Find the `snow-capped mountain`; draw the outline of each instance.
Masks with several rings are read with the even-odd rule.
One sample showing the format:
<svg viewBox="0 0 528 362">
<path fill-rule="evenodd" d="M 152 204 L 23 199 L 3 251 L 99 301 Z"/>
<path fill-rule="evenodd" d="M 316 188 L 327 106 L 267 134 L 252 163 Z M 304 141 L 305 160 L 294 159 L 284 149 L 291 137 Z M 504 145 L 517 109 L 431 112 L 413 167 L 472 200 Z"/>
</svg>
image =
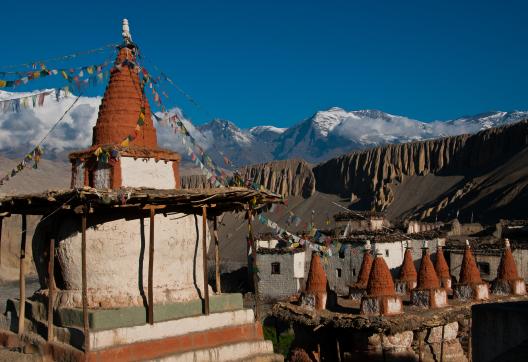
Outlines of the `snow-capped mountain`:
<svg viewBox="0 0 528 362">
<path fill-rule="evenodd" d="M 490 112 L 468 117 L 464 117 L 448 121 L 436 121 L 427 123 L 401 116 L 393 115 L 377 110 L 346 111 L 340 108 L 335 107 L 327 110 L 317 112 L 313 116 L 290 128 L 277 139 L 277 144 L 273 154 L 276 159 L 301 157 L 314 162 L 324 160 L 340 154 L 354 150 L 391 143 L 401 143 L 476 132 L 489 128 L 511 123 L 528 118 L 528 112 L 521 111 L 505 112 Z M 308 159 L 303 155 L 310 155 Z"/>
<path fill-rule="evenodd" d="M 348 111 L 336 107 L 317 112 L 312 116 L 287 129 L 264 125 L 242 130 L 230 121 L 216 119 L 206 124 L 196 126 L 184 118 L 184 123 L 189 131 L 214 160 L 223 165 L 224 154 L 237 166 L 268 161 L 276 159 L 301 158 L 311 162 L 318 162 L 353 150 L 391 143 L 400 143 L 475 132 L 528 118 L 528 112 L 521 111 L 505 112 L 489 112 L 447 121 L 424 122 L 375 110 L 364 110 Z M 0 153 L 10 158 L 19 158 L 42 138 L 75 99 L 72 95 L 67 96 L 61 93 L 58 102 L 53 94 L 48 95 L 42 107 L 21 107 L 20 112 L 12 112 L 0 104 Z M 50 135 L 45 146 L 45 156 L 49 158 L 65 158 L 65 154 L 74 149 L 84 148 L 90 144 L 92 128 L 96 120 L 101 97 L 81 97 L 65 118 Z M 158 142 L 160 146 L 182 152 L 186 158 L 186 148 L 182 146 L 179 135 L 155 122 L 158 132 Z M 30 95 L 27 93 L 12 93 L 0 91 L 0 101 Z M 179 109 L 174 110 L 181 113 Z"/>
</svg>

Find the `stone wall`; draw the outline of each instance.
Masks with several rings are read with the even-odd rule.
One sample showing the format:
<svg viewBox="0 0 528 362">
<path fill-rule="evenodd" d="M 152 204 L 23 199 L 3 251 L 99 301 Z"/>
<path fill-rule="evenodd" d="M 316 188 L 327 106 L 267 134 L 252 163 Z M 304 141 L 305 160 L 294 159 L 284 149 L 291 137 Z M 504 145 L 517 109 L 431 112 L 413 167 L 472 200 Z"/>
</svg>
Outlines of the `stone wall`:
<svg viewBox="0 0 528 362">
<path fill-rule="evenodd" d="M 259 278 L 259 292 L 263 300 L 268 301 L 286 299 L 292 295 L 297 293 L 302 284 L 300 279 L 294 277 L 295 271 L 294 253 L 276 254 L 263 254 L 259 253 L 257 256 L 257 266 Z M 280 263 L 280 274 L 272 274 L 272 263 Z"/>
<path fill-rule="evenodd" d="M 527 357 L 522 352 L 526 353 L 526 346 L 519 354 L 520 350 L 512 353 L 520 359 L 509 359 L 503 355 L 505 354 L 528 339 L 528 330 L 526 327 L 528 324 L 528 302 L 518 302 L 516 303 L 499 303 L 476 305 L 472 307 L 472 342 L 473 360 L 482 362 L 495 361 L 503 361 L 522 360 L 522 356 Z"/>
<path fill-rule="evenodd" d="M 441 326 L 416 330 L 408 330 L 390 335 L 379 333 L 358 330 L 351 327 L 339 329 L 329 328 L 321 328 L 316 332 L 310 327 L 294 323 L 295 339 L 293 346 L 304 349 L 309 355 L 315 356 L 318 348 L 320 360 L 334 361 L 339 359 L 343 361 L 415 361 L 434 362 L 438 361 L 463 362 L 468 361 L 467 354 L 463 347 L 467 338 L 467 325 L 466 320 L 460 323 L 455 321 Z"/>
<path fill-rule="evenodd" d="M 348 295 L 349 290 L 348 287 L 357 281 L 358 276 L 362 261 L 364 246 L 350 246 L 344 249 L 343 253 L 337 253 L 323 259 L 323 267 L 327 276 L 328 284 L 331 290 L 335 291 L 339 295 Z M 311 253 L 306 253 L 306 262 L 305 275 L 308 275 L 309 268 L 311 257 Z"/>
</svg>

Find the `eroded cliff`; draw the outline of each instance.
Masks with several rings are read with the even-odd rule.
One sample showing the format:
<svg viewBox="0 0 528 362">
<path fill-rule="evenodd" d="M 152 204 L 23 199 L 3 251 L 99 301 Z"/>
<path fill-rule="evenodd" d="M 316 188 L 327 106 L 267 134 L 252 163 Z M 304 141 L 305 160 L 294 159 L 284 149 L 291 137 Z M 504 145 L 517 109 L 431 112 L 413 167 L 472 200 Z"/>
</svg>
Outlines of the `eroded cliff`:
<svg viewBox="0 0 528 362">
<path fill-rule="evenodd" d="M 361 203 L 363 207 L 379 210 L 385 210 L 395 198 L 394 190 L 408 177 L 432 174 L 447 177 L 455 175 L 461 176 L 466 180 L 483 175 L 497 167 L 528 146 L 528 121 L 523 121 L 512 125 L 486 130 L 473 135 L 464 135 L 420 142 L 384 146 L 351 153 L 332 159 L 316 166 L 313 170 L 317 183 L 317 191 L 333 193 L 349 198 L 352 203 Z M 465 182 L 458 190 L 454 191 L 458 198 L 470 191 L 472 187 L 471 182 Z"/>
</svg>

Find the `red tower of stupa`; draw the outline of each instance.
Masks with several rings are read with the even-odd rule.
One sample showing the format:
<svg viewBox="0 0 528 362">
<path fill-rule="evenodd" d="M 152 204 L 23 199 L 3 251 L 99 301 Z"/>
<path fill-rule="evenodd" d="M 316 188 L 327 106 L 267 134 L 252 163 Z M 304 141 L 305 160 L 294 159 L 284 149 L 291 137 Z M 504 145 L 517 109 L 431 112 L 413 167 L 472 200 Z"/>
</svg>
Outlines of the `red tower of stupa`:
<svg viewBox="0 0 528 362">
<path fill-rule="evenodd" d="M 402 303 L 401 299 L 396 293 L 393 280 L 389 269 L 381 254 L 377 254 L 373 262 L 369 277 L 367 288 L 367 295 L 362 298 L 360 309 L 361 314 L 371 314 L 390 315 L 402 313 Z"/>
<path fill-rule="evenodd" d="M 508 239 L 505 239 L 505 247 L 498 270 L 497 277 L 493 282 L 492 287 L 492 293 L 502 295 L 512 294 L 517 295 L 526 295 L 526 287 L 524 279 L 519 278 L 516 264 L 511 249 L 510 244 Z"/>
<path fill-rule="evenodd" d="M 440 282 L 437 276 L 432 262 L 430 258 L 429 249 L 424 247 L 418 278 L 417 286 L 411 293 L 411 300 L 413 305 L 424 307 L 442 307 L 447 305 L 447 295 L 446 290 L 440 287 Z"/>
<path fill-rule="evenodd" d="M 326 308 L 327 292 L 326 288 L 327 278 L 319 255 L 317 252 L 313 252 L 306 284 L 306 290 L 303 304 L 313 306 L 317 310 L 322 310 Z"/>
<path fill-rule="evenodd" d="M 95 188 L 116 189 L 123 187 L 146 187 L 164 189 L 179 188 L 180 181 L 179 172 L 180 154 L 159 148 L 157 142 L 156 130 L 153 124 L 150 106 L 144 90 L 149 78 L 148 72 L 138 63 L 138 47 L 133 43 L 128 27 L 128 22 L 123 22 L 123 42 L 118 48 L 118 54 L 110 73 L 110 79 L 101 102 L 96 124 L 93 128 L 92 146 L 85 150 L 71 153 L 69 157 L 72 164 L 72 187 L 90 186 Z"/>
<path fill-rule="evenodd" d="M 364 253 L 358 276 L 357 282 L 353 284 L 349 287 L 349 299 L 360 300 L 366 293 L 367 286 L 368 284 L 369 276 L 373 262 L 373 258 L 371 254 L 370 243 L 366 244 Z"/>
<path fill-rule="evenodd" d="M 468 241 L 466 241 L 466 246 L 462 261 L 459 283 L 453 288 L 454 298 L 463 299 L 472 299 L 479 300 L 488 299 L 489 291 L 488 285 L 482 281 L 479 271 Z"/>
<path fill-rule="evenodd" d="M 447 290 L 451 290 L 451 277 L 448 264 L 447 263 L 444 255 L 442 246 L 438 245 L 436 255 L 435 266 L 435 270 L 440 282 L 441 286 Z"/>
<path fill-rule="evenodd" d="M 404 259 L 400 271 L 399 277 L 396 281 L 396 291 L 399 293 L 406 294 L 416 287 L 417 279 L 417 274 L 416 269 L 414 265 L 412 253 L 412 248 L 407 247 L 404 254 Z"/>
</svg>

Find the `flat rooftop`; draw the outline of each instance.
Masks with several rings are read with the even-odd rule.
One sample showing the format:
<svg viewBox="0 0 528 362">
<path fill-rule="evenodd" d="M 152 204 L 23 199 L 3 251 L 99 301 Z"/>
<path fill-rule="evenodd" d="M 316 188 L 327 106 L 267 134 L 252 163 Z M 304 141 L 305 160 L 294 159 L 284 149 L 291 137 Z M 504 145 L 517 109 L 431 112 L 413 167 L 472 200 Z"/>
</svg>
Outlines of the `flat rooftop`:
<svg viewBox="0 0 528 362">
<path fill-rule="evenodd" d="M 201 214 L 200 207 L 205 206 L 211 208 L 211 212 L 218 213 L 244 210 L 250 203 L 255 210 L 266 204 L 283 202 L 282 196 L 267 191 L 257 190 L 241 187 L 229 187 L 206 189 L 167 189 L 163 190 L 146 188 L 123 188 L 116 190 L 85 187 L 65 190 L 51 190 L 40 193 L 4 196 L 0 198 L 0 213 L 36 215 L 45 215 L 62 210 L 74 210 L 79 206 L 89 206 L 92 212 L 103 211 L 121 211 L 142 209 L 146 206 L 164 206 L 162 213 L 172 213 Z"/>
</svg>

